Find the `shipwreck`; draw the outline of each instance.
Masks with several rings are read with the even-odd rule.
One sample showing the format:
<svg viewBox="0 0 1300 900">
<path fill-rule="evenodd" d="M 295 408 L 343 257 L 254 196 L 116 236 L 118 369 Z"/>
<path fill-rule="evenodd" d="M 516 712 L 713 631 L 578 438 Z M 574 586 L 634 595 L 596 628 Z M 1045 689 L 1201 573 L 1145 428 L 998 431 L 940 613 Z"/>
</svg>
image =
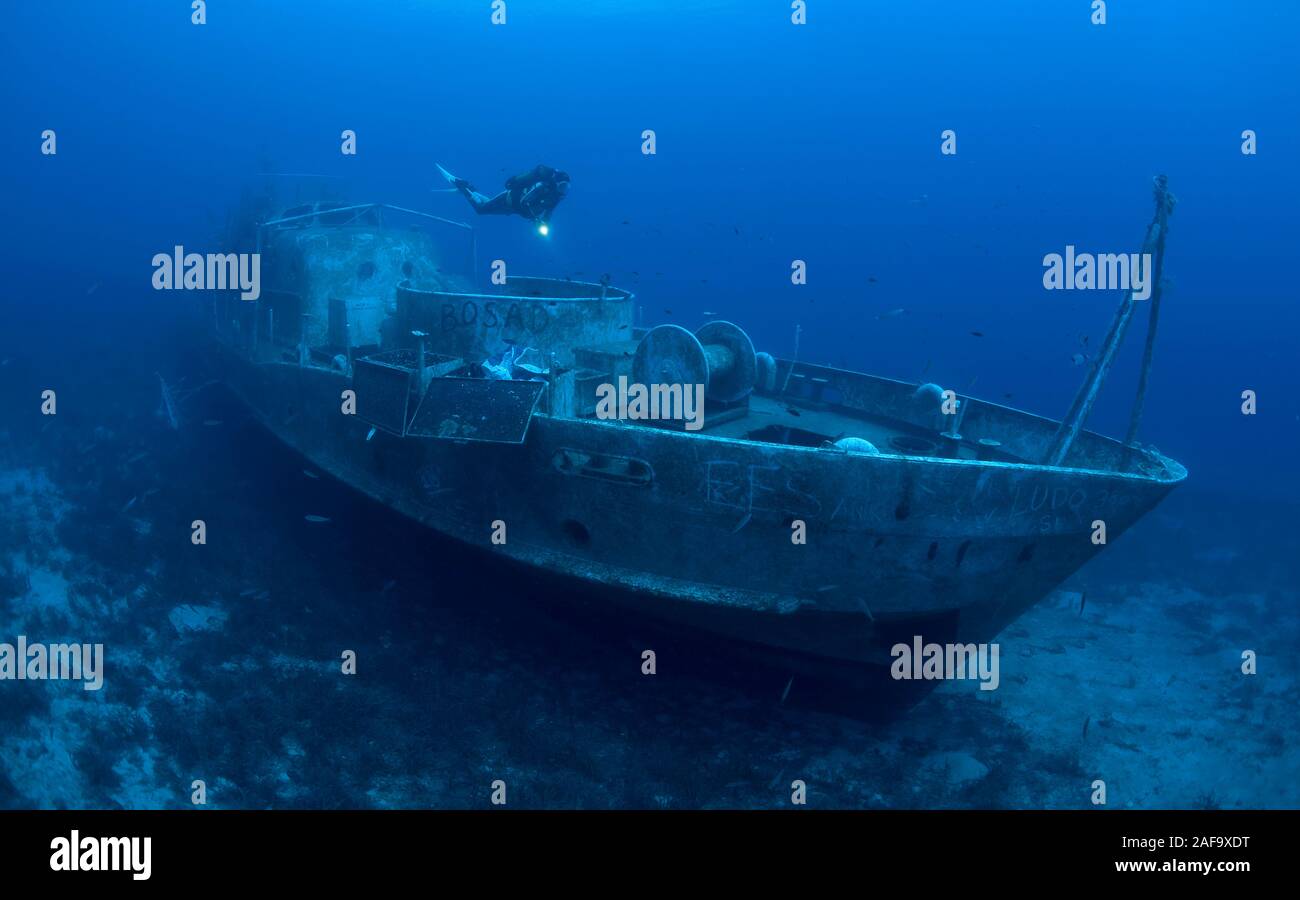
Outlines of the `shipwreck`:
<svg viewBox="0 0 1300 900">
<path fill-rule="evenodd" d="M 610 605 L 804 661 L 889 667 L 891 646 L 914 639 L 986 642 L 1105 547 L 1095 539 L 1099 521 L 1112 542 L 1187 476 L 1182 465 L 1135 441 L 1154 340 L 1164 239 L 1173 198 L 1157 178 L 1155 211 L 1143 249 L 1157 260 L 1146 357 L 1130 435 L 1120 441 L 1083 428 L 1139 303 L 1127 293 L 1070 409 L 1060 421 L 939 388 L 757 352 L 742 326 L 714 320 L 693 331 L 671 324 L 645 328 L 634 319 L 635 296 L 613 284 L 519 276 L 484 291 L 445 270 L 474 251 L 469 226 L 410 210 L 322 199 L 244 210 L 238 249 L 262 253 L 263 295 L 247 302 L 234 291 L 211 294 L 204 315 L 217 372 L 267 430 L 326 472 L 440 534 L 597 587 Z M 599 390 L 626 383 L 704 385 L 703 425 L 597 416 Z"/>
</svg>

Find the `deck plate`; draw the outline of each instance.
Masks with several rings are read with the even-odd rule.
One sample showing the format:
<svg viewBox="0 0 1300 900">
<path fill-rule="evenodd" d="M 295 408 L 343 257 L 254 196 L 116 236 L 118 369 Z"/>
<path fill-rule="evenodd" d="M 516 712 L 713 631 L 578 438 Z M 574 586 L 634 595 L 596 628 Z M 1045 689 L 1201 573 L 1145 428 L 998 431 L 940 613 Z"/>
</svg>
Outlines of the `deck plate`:
<svg viewBox="0 0 1300 900">
<path fill-rule="evenodd" d="M 539 381 L 502 380 L 446 377 L 432 379 L 407 431 L 408 436 L 453 440 L 465 440 L 517 444 L 523 444 L 534 410 L 547 384 Z"/>
</svg>

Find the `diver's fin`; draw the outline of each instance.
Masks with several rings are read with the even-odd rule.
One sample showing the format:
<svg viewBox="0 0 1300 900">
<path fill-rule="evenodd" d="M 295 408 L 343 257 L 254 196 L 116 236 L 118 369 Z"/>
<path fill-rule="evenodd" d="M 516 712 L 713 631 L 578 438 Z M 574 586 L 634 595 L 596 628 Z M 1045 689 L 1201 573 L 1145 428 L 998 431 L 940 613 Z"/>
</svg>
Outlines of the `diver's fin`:
<svg viewBox="0 0 1300 900">
<path fill-rule="evenodd" d="M 468 185 L 468 182 L 455 176 L 439 164 L 435 163 L 436 167 L 449 184 L 451 184 L 458 189 L 464 185 Z"/>
</svg>

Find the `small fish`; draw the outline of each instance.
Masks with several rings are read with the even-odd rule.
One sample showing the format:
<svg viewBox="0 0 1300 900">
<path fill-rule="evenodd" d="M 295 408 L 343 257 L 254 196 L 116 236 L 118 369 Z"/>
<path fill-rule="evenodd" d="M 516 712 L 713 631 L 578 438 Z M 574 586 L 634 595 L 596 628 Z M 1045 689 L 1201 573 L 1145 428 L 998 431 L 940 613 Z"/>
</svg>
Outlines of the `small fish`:
<svg viewBox="0 0 1300 900">
<path fill-rule="evenodd" d="M 1084 364 L 1088 360 L 1088 356 L 1082 353 L 1075 352 L 1071 357 L 1071 361 L 1076 367 Z"/>
<path fill-rule="evenodd" d="M 314 480 L 318 480 L 320 476 L 308 470 L 305 469 L 301 472 L 307 477 Z"/>
<path fill-rule="evenodd" d="M 706 311 L 701 314 L 705 317 L 716 317 L 720 314 L 714 312 Z"/>
<path fill-rule="evenodd" d="M 94 293 L 100 285 L 98 282 L 96 282 L 86 289 L 86 295 L 90 295 Z"/>
<path fill-rule="evenodd" d="M 0 361 L 0 367 L 3 367 L 8 365 L 11 360 L 9 359 L 11 358 L 5 358 L 4 360 Z"/>
<path fill-rule="evenodd" d="M 377 431 L 377 427 L 372 426 L 369 430 L 365 439 L 368 442 L 373 438 Z"/>
<path fill-rule="evenodd" d="M 626 220 L 623 220 L 621 224 L 624 225 L 631 225 L 630 221 L 625 219 Z"/>
<path fill-rule="evenodd" d="M 738 226 L 733 226 L 733 230 L 736 235 L 740 235 L 740 230 Z"/>
<path fill-rule="evenodd" d="M 385 581 L 381 588 L 380 593 L 382 594 L 386 594 L 395 588 L 397 584 L 396 580 L 389 579 Z"/>
<path fill-rule="evenodd" d="M 792 415 L 798 417 L 802 415 L 799 410 L 793 407 L 788 406 L 785 410 Z"/>
<path fill-rule="evenodd" d="M 628 328 L 629 327 L 627 324 L 623 324 L 619 326 L 618 330 L 624 330 Z"/>
<path fill-rule="evenodd" d="M 1090 716 L 1085 719 L 1082 730 L 1082 737 L 1086 738 L 1090 721 Z"/>
<path fill-rule="evenodd" d="M 124 513 L 133 507 L 139 498 L 137 496 L 133 496 L 125 505 L 120 512 Z"/>
<path fill-rule="evenodd" d="M 667 309 L 664 309 L 664 313 L 667 315 L 672 315 L 673 311 L 670 309 L 665 308 Z"/>
<path fill-rule="evenodd" d="M 313 523 L 327 523 L 331 522 L 331 518 L 312 514 L 309 514 L 304 517 L 306 522 Z"/>
<path fill-rule="evenodd" d="M 222 420 L 208 419 L 209 420 L 204 420 L 203 425 L 208 427 L 212 427 L 219 426 L 223 424 Z"/>
<path fill-rule="evenodd" d="M 827 592 L 837 590 L 841 587 L 838 585 L 833 584 L 820 587 L 816 589 L 819 593 L 823 592 Z"/>
<path fill-rule="evenodd" d="M 791 676 L 785 687 L 781 696 L 780 704 L 783 705 L 788 696 L 793 683 L 794 677 Z"/>
<path fill-rule="evenodd" d="M 969 333 L 973 336 L 982 338 L 985 335 L 979 331 L 972 331 Z"/>
<path fill-rule="evenodd" d="M 736 534 L 746 526 L 750 521 L 752 517 L 752 513 L 746 513 L 740 521 L 732 530 L 731 534 Z"/>
<path fill-rule="evenodd" d="M 880 313 L 876 316 L 876 320 L 880 320 L 896 318 L 906 314 L 907 310 L 904 308 L 897 308 Z"/>
<path fill-rule="evenodd" d="M 140 460 L 148 456 L 148 451 L 141 451 L 125 461 L 124 465 L 131 465 Z"/>
<path fill-rule="evenodd" d="M 1086 592 L 1081 592 L 1080 596 L 1080 600 L 1079 615 L 1082 616 L 1086 602 Z"/>
<path fill-rule="evenodd" d="M 254 588 L 247 588 L 240 592 L 240 598 L 250 597 L 254 596 L 258 591 Z"/>
<path fill-rule="evenodd" d="M 1004 395 L 1004 399 L 1009 399 L 1007 400 L 1013 399 L 1013 394 L 1009 393 L 1005 393 Z"/>
<path fill-rule="evenodd" d="M 870 283 L 878 283 L 878 279 L 877 278 L 873 276 L 869 276 L 867 280 L 869 284 Z"/>
</svg>

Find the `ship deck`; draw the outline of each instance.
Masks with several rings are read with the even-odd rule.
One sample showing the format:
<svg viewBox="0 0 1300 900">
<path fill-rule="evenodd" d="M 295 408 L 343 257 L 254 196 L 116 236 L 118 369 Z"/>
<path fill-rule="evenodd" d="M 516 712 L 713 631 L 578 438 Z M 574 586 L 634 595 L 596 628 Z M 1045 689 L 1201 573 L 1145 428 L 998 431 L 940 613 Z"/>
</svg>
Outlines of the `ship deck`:
<svg viewBox="0 0 1300 900">
<path fill-rule="evenodd" d="M 980 456 L 980 447 L 972 441 L 955 441 L 950 444 L 938 434 L 893 419 L 794 398 L 753 394 L 750 399 L 749 409 L 743 417 L 723 417 L 711 426 L 706 416 L 704 433 L 714 436 L 792 446 L 820 447 L 844 438 L 858 438 L 868 441 L 882 454 L 970 459 L 983 458 L 1011 462 L 1027 462 L 1001 450 L 984 449 L 984 455 Z"/>
</svg>

